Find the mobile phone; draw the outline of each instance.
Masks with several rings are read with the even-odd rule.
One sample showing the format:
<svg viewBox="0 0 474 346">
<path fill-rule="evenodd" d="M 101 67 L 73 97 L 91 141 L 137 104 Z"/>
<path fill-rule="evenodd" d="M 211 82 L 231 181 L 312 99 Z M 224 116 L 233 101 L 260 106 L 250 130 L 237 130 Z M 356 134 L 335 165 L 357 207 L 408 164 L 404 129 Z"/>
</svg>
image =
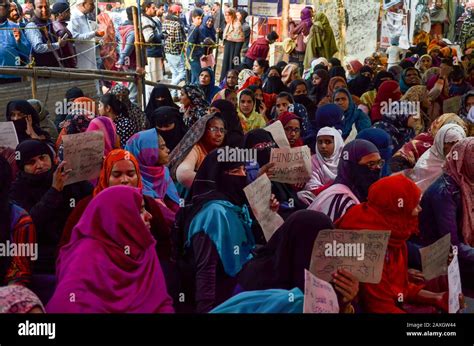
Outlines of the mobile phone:
<svg viewBox="0 0 474 346">
<path fill-rule="evenodd" d="M 256 107 L 255 109 L 258 113 L 260 110 L 261 104 L 261 100 L 257 99 L 256 102 Z"/>
</svg>

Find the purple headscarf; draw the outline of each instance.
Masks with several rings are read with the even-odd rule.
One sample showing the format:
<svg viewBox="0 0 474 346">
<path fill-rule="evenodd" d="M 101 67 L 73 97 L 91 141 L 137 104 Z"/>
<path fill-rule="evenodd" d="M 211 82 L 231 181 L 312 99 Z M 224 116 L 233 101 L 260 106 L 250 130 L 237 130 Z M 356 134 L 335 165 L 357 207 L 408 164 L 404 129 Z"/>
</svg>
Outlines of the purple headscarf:
<svg viewBox="0 0 474 346">
<path fill-rule="evenodd" d="M 301 12 L 300 17 L 302 22 L 306 23 L 306 26 L 308 30 L 311 28 L 312 24 L 312 8 L 310 7 L 305 7 Z"/>
<path fill-rule="evenodd" d="M 69 243 L 61 248 L 57 264 L 57 287 L 46 308 L 47 313 L 169 313 L 174 312 L 171 299 L 167 293 L 165 280 L 155 249 L 156 242 L 151 233 L 142 220 L 140 213 L 143 197 L 139 189 L 126 186 L 112 186 L 99 193 L 89 204 L 79 222 L 73 229 Z"/>
</svg>

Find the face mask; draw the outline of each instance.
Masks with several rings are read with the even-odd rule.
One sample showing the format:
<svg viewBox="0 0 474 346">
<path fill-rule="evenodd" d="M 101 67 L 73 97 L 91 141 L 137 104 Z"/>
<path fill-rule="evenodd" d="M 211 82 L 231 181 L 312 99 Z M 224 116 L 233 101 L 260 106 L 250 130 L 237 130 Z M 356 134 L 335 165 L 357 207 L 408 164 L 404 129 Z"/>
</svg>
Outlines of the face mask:
<svg viewBox="0 0 474 346">
<path fill-rule="evenodd" d="M 222 191 L 229 199 L 233 204 L 240 206 L 246 203 L 246 197 L 243 189 L 244 189 L 247 184 L 247 176 L 236 176 L 232 175 L 224 174 L 222 178 L 222 185 L 223 189 Z"/>
<path fill-rule="evenodd" d="M 13 121 L 17 135 L 20 137 L 26 134 L 27 126 L 27 122 L 26 118 L 22 119 L 16 120 Z"/>
<path fill-rule="evenodd" d="M 381 169 L 372 170 L 368 168 L 368 167 L 364 165 L 354 164 L 353 167 L 354 185 L 357 191 L 353 191 L 360 200 L 361 201 L 367 201 L 369 187 L 378 180 L 380 179 Z"/>
</svg>

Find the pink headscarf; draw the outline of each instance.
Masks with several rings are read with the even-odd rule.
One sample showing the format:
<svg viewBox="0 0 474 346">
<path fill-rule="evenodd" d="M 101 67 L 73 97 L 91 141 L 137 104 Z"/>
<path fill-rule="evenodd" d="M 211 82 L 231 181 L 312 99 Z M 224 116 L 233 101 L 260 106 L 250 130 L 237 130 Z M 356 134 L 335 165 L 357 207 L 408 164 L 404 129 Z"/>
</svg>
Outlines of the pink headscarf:
<svg viewBox="0 0 474 346">
<path fill-rule="evenodd" d="M 31 291 L 27 288 L 23 286 L 17 285 L 7 285 L 9 286 L 0 287 L 0 313 L 29 313 L 33 308 L 38 307 L 44 312 L 44 308 L 42 303 L 38 297 Z"/>
<path fill-rule="evenodd" d="M 116 132 L 116 128 L 114 122 L 109 118 L 104 116 L 100 116 L 93 119 L 89 124 L 86 132 L 95 131 L 101 131 L 104 135 L 104 156 L 107 156 L 109 152 L 115 149 L 116 144 L 118 139 Z"/>
<path fill-rule="evenodd" d="M 473 236 L 474 230 L 474 213 L 471 211 L 474 210 L 474 203 L 472 197 L 474 194 L 474 137 L 468 137 L 461 140 L 453 146 L 450 152 L 447 156 L 445 166 L 446 173 L 451 176 L 460 187 L 461 191 L 462 205 L 462 213 L 463 217 L 462 222 L 462 232 L 465 243 L 471 246 L 474 246 L 474 240 Z"/>
<path fill-rule="evenodd" d="M 69 243 L 61 248 L 57 264 L 57 272 L 58 283 L 54 294 L 47 306 L 47 312 L 58 313 L 168 313 L 174 312 L 171 299 L 167 293 L 165 279 L 155 249 L 156 242 L 142 220 L 140 213 L 143 198 L 139 189 L 126 186 L 112 186 L 99 193 L 89 204 L 80 220 L 73 230 Z"/>
</svg>

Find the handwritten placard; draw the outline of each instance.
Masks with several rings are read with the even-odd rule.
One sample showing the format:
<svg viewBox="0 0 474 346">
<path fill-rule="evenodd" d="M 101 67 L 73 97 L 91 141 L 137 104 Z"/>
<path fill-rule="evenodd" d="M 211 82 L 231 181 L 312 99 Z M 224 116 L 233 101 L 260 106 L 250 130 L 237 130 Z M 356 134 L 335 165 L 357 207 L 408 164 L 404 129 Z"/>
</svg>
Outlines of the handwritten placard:
<svg viewBox="0 0 474 346">
<path fill-rule="evenodd" d="M 82 181 L 94 179 L 99 176 L 102 164 L 104 152 L 104 139 L 102 131 L 92 131 L 76 134 L 63 136 L 64 154 L 64 161 L 66 161 L 65 169 L 72 169 L 67 180 L 65 185 L 67 185 Z"/>
<path fill-rule="evenodd" d="M 306 183 L 310 178 L 312 172 L 311 161 L 311 153 L 309 147 L 305 145 L 305 146 L 293 148 L 272 148 L 271 151 L 270 162 L 275 164 L 271 171 L 273 175 L 271 179 L 273 181 L 292 184 Z"/>
<path fill-rule="evenodd" d="M 460 273 L 459 267 L 458 256 L 456 254 L 448 267 L 448 274 L 449 296 L 448 304 L 449 308 L 449 313 L 457 313 L 460 308 L 459 297 L 462 292 Z"/>
<path fill-rule="evenodd" d="M 270 209 L 271 187 L 271 182 L 267 175 L 265 174 L 259 177 L 253 182 L 245 187 L 244 190 L 245 194 L 254 214 L 262 229 L 266 240 L 268 241 L 274 233 L 284 222 L 281 216 Z"/>
<path fill-rule="evenodd" d="M 271 133 L 274 140 L 277 145 L 281 148 L 290 148 L 290 145 L 286 136 L 282 123 L 278 120 L 263 129 Z"/>
<path fill-rule="evenodd" d="M 367 230 L 343 230 L 336 229 L 332 230 L 324 230 L 320 231 L 314 243 L 312 253 L 310 268 L 311 273 L 328 282 L 332 279 L 332 274 L 339 269 L 344 269 L 357 277 L 360 282 L 375 283 L 379 283 L 381 279 L 385 255 L 389 238 L 391 232 L 383 230 L 379 231 Z"/>
<path fill-rule="evenodd" d="M 454 96 L 443 101 L 443 114 L 448 113 L 453 113 L 458 114 L 461 108 L 461 96 Z"/>
<path fill-rule="evenodd" d="M 421 260 L 422 264 L 423 274 L 426 280 L 430 280 L 439 276 L 446 274 L 447 269 L 447 265 L 451 242 L 451 236 L 449 232 L 447 234 L 432 244 L 419 250 L 421 255 Z"/>
<path fill-rule="evenodd" d="M 16 132 L 13 122 L 9 121 L 10 122 L 0 122 L 0 147 L 6 147 L 15 149 L 16 147 L 19 143 Z"/>
<path fill-rule="evenodd" d="M 339 313 L 339 307 L 336 293 L 331 284 L 315 276 L 309 271 L 305 269 L 304 303 L 303 308 L 303 313 Z"/>
</svg>

